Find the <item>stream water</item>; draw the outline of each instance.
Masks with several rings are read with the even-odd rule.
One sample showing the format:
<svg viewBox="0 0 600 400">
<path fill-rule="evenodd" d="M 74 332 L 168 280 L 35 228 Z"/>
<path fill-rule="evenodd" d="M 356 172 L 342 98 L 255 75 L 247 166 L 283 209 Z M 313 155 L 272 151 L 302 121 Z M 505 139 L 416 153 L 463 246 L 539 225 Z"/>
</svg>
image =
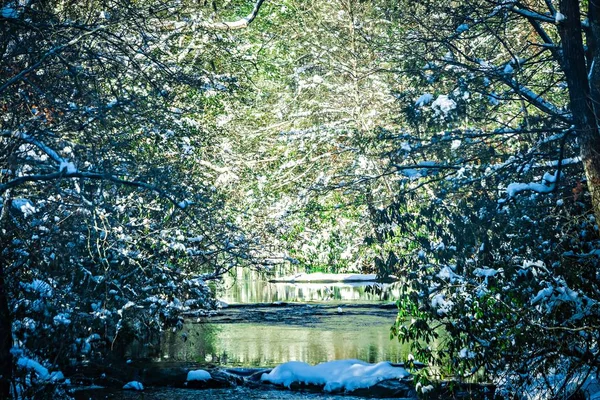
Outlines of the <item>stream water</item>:
<svg viewBox="0 0 600 400">
<path fill-rule="evenodd" d="M 406 359 L 408 348 L 399 344 L 397 340 L 390 340 L 389 329 L 395 318 L 395 309 L 380 308 L 376 305 L 349 306 L 345 304 L 315 304 L 272 307 L 232 308 L 213 318 L 211 323 L 189 321 L 181 331 L 166 333 L 157 361 L 204 362 L 227 366 L 270 367 L 288 361 L 302 361 L 313 364 L 331 360 L 352 358 L 372 362 L 387 360 L 397 362 Z"/>
<path fill-rule="evenodd" d="M 390 338 L 390 328 L 395 320 L 397 312 L 393 302 L 399 290 L 397 286 L 370 283 L 352 284 L 271 283 L 257 276 L 245 274 L 226 281 L 219 296 L 225 306 L 216 315 L 207 319 L 188 319 L 181 330 L 165 332 L 159 349 L 154 348 L 150 353 L 143 347 L 132 347 L 130 356 L 134 358 L 149 357 L 155 364 L 183 364 L 201 367 L 208 364 L 224 367 L 271 367 L 289 361 L 301 361 L 313 364 L 338 359 L 358 359 L 373 363 L 384 361 L 400 362 L 405 361 L 409 351 L 409 346 Z M 326 398 L 320 396 L 276 391 L 269 393 L 243 388 L 235 389 L 202 391 L 202 398 L 226 399 L 285 398 Z M 163 398 L 178 399 L 198 398 L 198 391 L 179 389 L 158 389 L 145 392 L 145 399 Z M 114 398 L 138 398 L 131 394 L 123 393 Z"/>
<path fill-rule="evenodd" d="M 341 283 L 272 283 L 248 271 L 241 271 L 239 275 L 225 282 L 219 298 L 227 305 L 218 315 L 207 320 L 189 320 L 181 331 L 166 333 L 157 361 L 206 362 L 227 366 L 269 367 L 288 361 L 302 361 L 313 364 L 336 359 L 354 358 L 370 362 L 388 361 L 397 362 L 405 360 L 408 353 L 408 347 L 390 339 L 390 328 L 396 317 L 396 309 L 392 300 L 396 298 L 400 288 L 392 284 L 360 283 L 345 284 Z"/>
</svg>

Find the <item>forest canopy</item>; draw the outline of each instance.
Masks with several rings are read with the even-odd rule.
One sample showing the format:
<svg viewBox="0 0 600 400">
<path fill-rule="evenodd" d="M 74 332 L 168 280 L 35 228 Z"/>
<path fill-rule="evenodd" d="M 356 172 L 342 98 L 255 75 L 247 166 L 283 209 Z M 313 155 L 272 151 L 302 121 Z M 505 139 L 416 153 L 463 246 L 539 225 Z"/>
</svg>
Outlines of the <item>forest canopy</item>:
<svg viewBox="0 0 600 400">
<path fill-rule="evenodd" d="M 493 378 L 502 397 L 526 393 L 547 398 L 569 395 L 599 370 L 600 294 L 598 220 L 600 216 L 600 128 L 596 110 L 600 101 L 600 4 L 594 1 L 561 0 L 295 1 L 86 1 L 3 1 L 0 16 L 0 376 L 0 397 L 14 391 L 31 372 L 14 366 L 22 359 L 32 359 L 57 371 L 70 361 L 92 357 L 90 342 L 107 343 L 98 353 L 117 352 L 131 337 L 149 335 L 165 326 L 177 326 L 183 311 L 207 312 L 216 305 L 209 283 L 235 267 L 270 269 L 275 263 L 291 270 L 372 273 L 400 278 L 404 288 L 390 334 L 411 344 L 418 361 L 451 367 L 442 373 L 463 378 L 483 374 Z M 441 348 L 429 347 L 442 326 L 447 335 Z M 48 342 L 49 335 L 69 337 L 64 346 Z"/>
</svg>

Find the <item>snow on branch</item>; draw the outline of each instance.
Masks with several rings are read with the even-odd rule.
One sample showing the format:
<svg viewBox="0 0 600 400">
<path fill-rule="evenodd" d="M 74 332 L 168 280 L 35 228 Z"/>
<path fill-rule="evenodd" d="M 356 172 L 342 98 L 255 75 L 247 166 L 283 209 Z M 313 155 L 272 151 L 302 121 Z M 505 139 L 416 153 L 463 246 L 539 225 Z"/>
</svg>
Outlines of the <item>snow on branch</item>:
<svg viewBox="0 0 600 400">
<path fill-rule="evenodd" d="M 555 18 L 550 16 L 538 13 L 537 12 L 521 8 L 519 8 L 515 5 L 509 9 L 513 12 L 517 14 L 525 17 L 531 19 L 542 22 L 550 23 L 555 24 Z"/>
<path fill-rule="evenodd" d="M 67 162 L 66 160 L 59 156 L 57 152 L 39 140 L 24 132 L 16 132 L 12 133 L 9 131 L 4 131 L 0 133 L 0 136 L 11 137 L 9 136 L 15 137 L 22 140 L 27 143 L 35 146 L 50 157 L 52 160 L 61 165 Z"/>
<path fill-rule="evenodd" d="M 513 197 L 519 193 L 526 191 L 531 191 L 542 194 L 550 193 L 555 189 L 556 185 L 557 178 L 558 172 L 554 174 L 547 173 L 543 176 L 543 183 L 537 183 L 533 182 L 529 183 L 512 183 L 507 186 L 506 191 L 509 197 Z"/>
<path fill-rule="evenodd" d="M 187 207 L 187 202 L 179 202 L 170 194 L 166 191 L 158 187 L 144 182 L 136 181 L 131 181 L 119 178 L 117 176 L 105 173 L 91 172 L 85 172 L 74 170 L 68 167 L 66 167 L 55 173 L 24 176 L 19 177 L 0 185 L 0 195 L 10 189 L 24 184 L 28 182 L 50 181 L 65 178 L 81 178 L 86 179 L 107 181 L 126 186 L 136 187 L 157 193 L 161 197 L 166 199 L 179 209 L 183 210 Z"/>
</svg>

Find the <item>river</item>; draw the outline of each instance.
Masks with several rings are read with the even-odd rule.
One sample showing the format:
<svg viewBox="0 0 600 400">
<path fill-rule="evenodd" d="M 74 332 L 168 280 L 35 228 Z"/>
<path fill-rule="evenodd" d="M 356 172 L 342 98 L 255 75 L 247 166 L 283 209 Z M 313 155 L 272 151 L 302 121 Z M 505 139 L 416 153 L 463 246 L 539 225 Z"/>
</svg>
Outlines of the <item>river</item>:
<svg viewBox="0 0 600 400">
<path fill-rule="evenodd" d="M 373 363 L 381 361 L 403 362 L 408 355 L 409 346 L 390 338 L 390 328 L 397 315 L 393 300 L 397 297 L 399 288 L 393 284 L 356 283 L 350 284 L 334 283 L 326 284 L 304 283 L 300 284 L 271 283 L 257 274 L 245 271 L 225 281 L 218 293 L 223 306 L 212 318 L 187 319 L 182 329 L 165 331 L 159 348 L 150 349 L 143 345 L 132 346 L 129 355 L 133 359 L 145 358 L 158 365 L 184 365 L 192 367 L 214 366 L 223 367 L 272 367 L 288 361 L 301 361 L 312 364 L 339 359 L 358 359 Z M 146 390 L 143 399 L 195 399 L 201 394 L 206 399 L 249 399 L 268 398 L 297 399 L 327 398 L 322 396 L 274 391 L 268 392 L 246 388 L 197 391 L 182 389 L 161 388 Z M 139 398 L 130 393 L 112 394 L 111 398 Z M 344 396 L 346 400 L 353 398 Z"/>
</svg>

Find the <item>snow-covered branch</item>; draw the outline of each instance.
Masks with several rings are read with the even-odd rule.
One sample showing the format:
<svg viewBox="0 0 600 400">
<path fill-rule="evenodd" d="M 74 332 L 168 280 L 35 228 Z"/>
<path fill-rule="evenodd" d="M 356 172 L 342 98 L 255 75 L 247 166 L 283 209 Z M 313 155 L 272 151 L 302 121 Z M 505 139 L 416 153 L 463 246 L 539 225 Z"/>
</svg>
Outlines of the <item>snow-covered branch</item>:
<svg viewBox="0 0 600 400">
<path fill-rule="evenodd" d="M 169 192 L 154 185 L 139 181 L 132 181 L 120 178 L 114 175 L 105 173 L 91 172 L 84 172 L 65 168 L 57 172 L 46 174 L 40 174 L 24 176 L 19 177 L 0 185 L 0 195 L 12 188 L 17 187 L 26 183 L 31 182 L 49 181 L 58 180 L 64 178 L 80 178 L 94 180 L 100 180 L 112 182 L 121 185 L 140 188 L 156 193 L 161 197 L 166 199 L 171 202 L 174 206 L 180 209 L 185 209 L 187 204 L 183 202 L 178 202 Z"/>
</svg>

